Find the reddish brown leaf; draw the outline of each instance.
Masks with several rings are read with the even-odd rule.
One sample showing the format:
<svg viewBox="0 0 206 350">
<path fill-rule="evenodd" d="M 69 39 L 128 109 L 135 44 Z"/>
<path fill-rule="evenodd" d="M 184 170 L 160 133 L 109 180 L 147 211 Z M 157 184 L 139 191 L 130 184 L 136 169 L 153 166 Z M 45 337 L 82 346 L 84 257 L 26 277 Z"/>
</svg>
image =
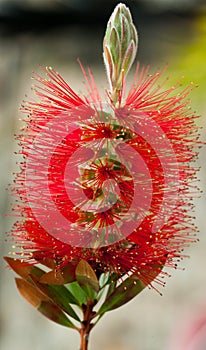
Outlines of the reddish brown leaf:
<svg viewBox="0 0 206 350">
<path fill-rule="evenodd" d="M 49 298 L 44 294 L 40 292 L 37 288 L 26 281 L 22 279 L 18 278 L 15 279 L 17 287 L 22 296 L 32 305 L 36 308 L 38 308 L 41 304 L 42 301 L 49 301 Z"/>
<path fill-rule="evenodd" d="M 73 266 L 69 266 L 60 271 L 58 270 L 52 270 L 45 274 L 40 278 L 40 282 L 43 283 L 49 284 L 62 285 L 75 281 L 75 267 Z"/>
<path fill-rule="evenodd" d="M 16 259 L 8 257 L 4 257 L 5 260 L 12 269 L 20 276 L 25 279 L 27 279 L 29 275 L 32 275 L 38 278 L 39 279 L 45 272 L 37 267 L 31 264 L 23 262 L 19 259 Z"/>
</svg>

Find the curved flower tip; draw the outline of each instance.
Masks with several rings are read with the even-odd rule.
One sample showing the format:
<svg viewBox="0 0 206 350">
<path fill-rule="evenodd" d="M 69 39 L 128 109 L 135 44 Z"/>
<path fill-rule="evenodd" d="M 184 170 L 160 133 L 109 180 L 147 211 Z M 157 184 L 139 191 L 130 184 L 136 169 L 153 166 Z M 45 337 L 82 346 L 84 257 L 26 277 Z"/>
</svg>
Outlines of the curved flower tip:
<svg viewBox="0 0 206 350">
<path fill-rule="evenodd" d="M 198 129 L 195 124 L 196 117 L 188 107 L 187 95 L 191 92 L 191 86 L 181 91 L 178 84 L 169 89 L 163 90 L 160 83 L 161 73 L 157 72 L 153 75 L 148 75 L 148 68 L 144 68 L 137 72 L 134 83 L 120 108 L 115 108 L 110 98 L 105 102 L 101 101 L 91 73 L 86 77 L 89 87 L 89 94 L 88 98 L 78 96 L 60 75 L 52 69 L 43 70 L 46 76 L 34 75 L 37 82 L 35 89 L 38 101 L 26 103 L 22 110 L 29 115 L 25 122 L 25 131 L 19 136 L 21 152 L 25 160 L 21 164 L 21 171 L 17 174 L 13 191 L 17 199 L 14 212 L 19 218 L 11 234 L 22 260 L 36 262 L 54 260 L 56 266 L 77 265 L 80 260 L 86 260 L 98 275 L 108 271 L 121 275 L 133 273 L 147 285 L 155 278 L 158 283 L 163 284 L 160 277 L 164 277 L 165 273 L 161 272 L 164 265 L 174 268 L 182 255 L 182 250 L 195 240 L 196 229 L 190 214 L 192 207 L 191 200 L 198 192 L 195 182 L 196 168 L 193 163 L 198 153 Z"/>
</svg>

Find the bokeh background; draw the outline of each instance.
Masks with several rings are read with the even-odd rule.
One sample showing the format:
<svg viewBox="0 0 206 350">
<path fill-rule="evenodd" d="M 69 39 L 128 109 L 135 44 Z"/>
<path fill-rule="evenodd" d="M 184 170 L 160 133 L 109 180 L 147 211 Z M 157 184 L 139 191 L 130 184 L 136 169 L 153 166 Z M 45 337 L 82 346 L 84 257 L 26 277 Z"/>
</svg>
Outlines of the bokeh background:
<svg viewBox="0 0 206 350">
<path fill-rule="evenodd" d="M 107 21 L 114 7 L 119 1 L 103 0 L 0 0 L 0 158 L 1 194 L 0 198 L 1 222 L 1 257 L 10 251 L 9 243 L 5 242 L 5 232 L 11 230 L 12 218 L 4 216 L 9 212 L 11 199 L 6 188 L 12 180 L 12 174 L 16 168 L 14 152 L 18 148 L 13 136 L 21 126 L 19 106 L 26 94 L 33 96 L 30 90 L 32 70 L 39 71 L 38 64 L 52 66 L 57 69 L 77 92 L 83 91 L 83 78 L 77 62 L 78 56 L 84 64 L 91 67 L 99 88 L 103 93 L 106 81 L 102 57 L 102 41 Z M 162 296 L 152 290 L 145 290 L 135 299 L 125 306 L 108 314 L 104 317 L 91 335 L 90 350 L 176 350 L 179 337 L 187 327 L 200 313 L 206 315 L 206 234 L 205 211 L 206 207 L 205 192 L 203 192 L 201 199 L 195 199 L 195 212 L 200 242 L 188 248 L 187 253 L 192 257 L 181 264 L 185 271 L 179 270 L 172 272 L 172 277 L 168 280 Z M 172 84 L 179 77 L 184 76 L 183 85 L 192 81 L 200 87 L 192 93 L 192 108 L 202 115 L 198 123 L 202 126 L 202 140 L 206 141 L 206 5 L 202 0 L 134 0 L 125 2 L 130 8 L 140 36 L 138 59 L 143 64 L 150 64 L 153 68 L 169 64 L 167 74 L 170 78 L 168 84 Z M 7 269 L 1 258 L 0 281 L 0 350 L 73 350 L 78 349 L 78 334 L 48 321 L 24 301 L 15 288 L 14 274 Z M 199 175 L 201 189 L 205 191 L 206 181 L 205 170 L 206 150 L 202 148 L 198 162 L 201 167 Z"/>
</svg>

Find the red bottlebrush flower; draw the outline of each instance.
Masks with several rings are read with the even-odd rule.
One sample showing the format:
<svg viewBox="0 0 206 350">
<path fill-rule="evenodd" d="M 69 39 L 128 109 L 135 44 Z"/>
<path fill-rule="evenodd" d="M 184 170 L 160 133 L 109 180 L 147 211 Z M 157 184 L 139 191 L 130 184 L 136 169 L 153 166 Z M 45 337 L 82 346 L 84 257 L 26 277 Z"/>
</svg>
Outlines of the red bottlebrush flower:
<svg viewBox="0 0 206 350">
<path fill-rule="evenodd" d="M 96 88 L 91 85 L 90 98 L 80 98 L 52 68 L 45 69 L 47 80 L 36 74 L 36 80 L 42 84 L 34 89 L 40 101 L 25 104 L 23 108 L 29 115 L 24 133 L 20 137 L 21 152 L 24 157 L 21 172 L 17 175 L 14 192 L 22 200 L 16 205 L 15 212 L 24 219 L 16 223 L 12 234 L 18 246 L 22 248 L 23 259 L 53 258 L 62 267 L 70 263 L 77 264 L 80 259 L 86 259 L 96 270 L 117 272 L 121 275 L 130 271 L 137 274 L 144 282 L 149 282 L 154 270 L 165 264 L 174 267 L 176 262 L 181 256 L 182 249 L 194 240 L 195 228 L 188 213 L 191 209 L 192 187 L 196 169 L 189 163 L 196 158 L 198 144 L 197 140 L 198 132 L 195 123 L 196 116 L 189 111 L 186 97 L 193 88 L 189 87 L 178 93 L 178 85 L 162 92 L 158 86 L 161 74 L 148 75 L 148 69 L 142 69 L 125 99 L 121 98 L 116 106 L 112 101 L 105 104 L 101 101 Z M 89 84 L 93 84 L 93 77 L 87 78 Z M 124 96 L 120 90 L 119 95 Z"/>
<path fill-rule="evenodd" d="M 182 254 L 182 250 L 193 240 L 196 229 L 189 214 L 192 208 L 191 200 L 197 190 L 194 184 L 196 169 L 193 164 L 199 147 L 198 138 L 198 129 L 195 124 L 196 116 L 190 111 L 187 97 L 192 89 L 192 85 L 182 90 L 179 83 L 172 87 L 164 90 L 160 82 L 163 71 L 149 75 L 149 67 L 140 70 L 138 65 L 132 87 L 126 96 L 125 89 L 125 77 L 134 59 L 137 47 L 137 35 L 126 8 L 121 3 L 109 22 L 104 41 L 104 58 L 110 86 L 105 103 L 100 97 L 91 72 L 87 74 L 82 67 L 88 87 L 88 97 L 79 97 L 53 68 L 43 69 L 46 79 L 35 73 L 37 84 L 34 89 L 39 101 L 25 103 L 23 110 L 28 116 L 24 132 L 19 138 L 23 160 L 20 173 L 16 177 L 14 192 L 18 199 L 15 209 L 16 215 L 22 218 L 16 223 L 12 233 L 22 259 L 36 262 L 50 257 L 62 268 L 70 264 L 77 265 L 81 259 L 87 260 L 96 272 L 114 272 L 121 276 L 125 274 L 134 273 L 147 285 L 164 265 L 175 267 Z"/>
</svg>

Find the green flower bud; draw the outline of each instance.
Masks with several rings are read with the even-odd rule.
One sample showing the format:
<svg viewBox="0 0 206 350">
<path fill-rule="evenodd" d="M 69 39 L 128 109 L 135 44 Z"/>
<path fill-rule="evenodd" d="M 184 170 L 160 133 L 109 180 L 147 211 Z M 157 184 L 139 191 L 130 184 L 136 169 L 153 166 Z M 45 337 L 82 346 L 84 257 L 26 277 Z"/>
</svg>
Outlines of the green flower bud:
<svg viewBox="0 0 206 350">
<path fill-rule="evenodd" d="M 120 3 L 116 7 L 113 12 L 108 22 L 104 39 L 103 46 L 103 56 L 107 74 L 110 86 L 111 94 L 113 98 L 114 102 L 118 94 L 118 90 L 121 89 L 123 81 L 130 69 L 136 56 L 137 51 L 138 41 L 137 32 L 133 23 L 131 15 L 129 9 L 125 5 Z"/>
</svg>

